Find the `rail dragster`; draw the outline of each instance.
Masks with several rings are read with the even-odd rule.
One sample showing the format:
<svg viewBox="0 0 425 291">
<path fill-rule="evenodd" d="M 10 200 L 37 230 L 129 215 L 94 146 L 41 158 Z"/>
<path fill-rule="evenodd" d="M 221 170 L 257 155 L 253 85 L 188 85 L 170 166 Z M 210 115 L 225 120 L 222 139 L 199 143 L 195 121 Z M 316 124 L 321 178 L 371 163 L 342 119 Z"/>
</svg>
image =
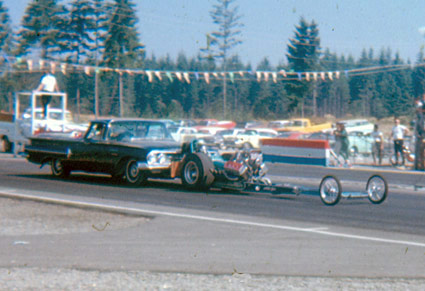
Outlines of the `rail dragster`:
<svg viewBox="0 0 425 291">
<path fill-rule="evenodd" d="M 342 192 L 341 184 L 338 178 L 330 175 L 323 178 L 318 189 L 312 189 L 287 183 L 275 183 L 267 177 L 267 167 L 264 161 L 262 151 L 255 149 L 223 149 L 218 146 L 210 145 L 196 139 L 181 145 L 172 139 L 163 123 L 153 120 L 131 119 L 102 119 L 91 122 L 85 134 L 80 137 L 49 134 L 42 134 L 31 138 L 31 144 L 25 148 L 28 161 L 42 165 L 50 164 L 53 175 L 57 177 L 67 177 L 74 171 L 92 172 L 109 174 L 115 179 L 134 186 L 141 185 L 149 178 L 164 178 L 169 179 L 180 178 L 183 185 L 190 189 L 197 190 L 207 190 L 211 188 L 218 188 L 236 191 L 269 193 L 274 195 L 291 194 L 310 194 L 319 195 L 322 201 L 327 205 L 335 205 L 342 197 L 351 198 L 357 197 L 367 198 L 373 203 L 377 204 L 385 201 L 388 191 L 387 181 L 381 175 L 373 175 L 368 179 L 365 191 L 353 193 Z"/>
</svg>

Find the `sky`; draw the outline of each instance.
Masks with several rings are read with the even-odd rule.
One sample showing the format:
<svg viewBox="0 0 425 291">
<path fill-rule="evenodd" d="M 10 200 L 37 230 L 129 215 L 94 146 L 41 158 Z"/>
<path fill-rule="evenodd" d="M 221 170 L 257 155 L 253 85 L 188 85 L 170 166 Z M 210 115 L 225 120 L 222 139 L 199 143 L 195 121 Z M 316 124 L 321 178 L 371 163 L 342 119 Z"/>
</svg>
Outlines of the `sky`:
<svg viewBox="0 0 425 291">
<path fill-rule="evenodd" d="M 285 55 L 287 48 L 288 39 L 294 37 L 295 25 L 299 24 L 300 18 L 304 17 L 309 22 L 313 20 L 318 24 L 321 46 L 339 55 L 352 56 L 357 59 L 363 50 L 373 48 L 377 57 L 382 49 L 390 48 L 394 56 L 397 51 L 403 60 L 416 62 L 420 48 L 425 45 L 425 1 L 421 0 L 260 0 L 235 0 L 233 5 L 239 6 L 240 22 L 244 25 L 241 36 L 242 44 L 232 49 L 231 54 L 238 54 L 243 63 L 255 66 L 267 57 L 272 66 L 287 62 Z M 155 55 L 156 59 L 168 55 L 175 60 L 179 53 L 184 52 L 187 57 L 194 57 L 199 53 L 199 49 L 206 46 L 206 34 L 219 29 L 213 23 L 210 12 L 218 0 L 135 0 L 139 22 L 140 41 L 145 45 L 148 57 Z M 14 26 L 19 27 L 21 19 L 27 5 L 31 0 L 3 0 L 4 6 L 8 8 Z"/>
</svg>

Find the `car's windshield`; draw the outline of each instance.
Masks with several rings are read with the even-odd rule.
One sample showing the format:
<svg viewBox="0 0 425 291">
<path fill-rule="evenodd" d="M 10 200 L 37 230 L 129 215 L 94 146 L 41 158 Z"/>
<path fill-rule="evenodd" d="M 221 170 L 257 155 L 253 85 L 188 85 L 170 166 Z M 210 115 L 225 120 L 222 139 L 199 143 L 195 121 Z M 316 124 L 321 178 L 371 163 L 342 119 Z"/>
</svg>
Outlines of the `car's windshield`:
<svg viewBox="0 0 425 291">
<path fill-rule="evenodd" d="M 160 122 L 144 121 L 119 121 L 115 122 L 111 122 L 109 126 L 107 137 L 110 140 L 125 141 L 148 140 L 172 140 L 172 138 L 164 124 Z"/>
</svg>

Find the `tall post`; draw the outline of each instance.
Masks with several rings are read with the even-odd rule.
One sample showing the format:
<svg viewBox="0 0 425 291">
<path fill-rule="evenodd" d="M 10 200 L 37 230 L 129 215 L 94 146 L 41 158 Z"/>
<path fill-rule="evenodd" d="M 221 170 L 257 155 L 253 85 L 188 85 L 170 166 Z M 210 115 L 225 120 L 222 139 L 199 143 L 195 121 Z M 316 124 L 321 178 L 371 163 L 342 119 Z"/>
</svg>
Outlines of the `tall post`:
<svg viewBox="0 0 425 291">
<path fill-rule="evenodd" d="M 119 101 L 120 113 L 120 117 L 123 117 L 124 115 L 124 108 L 123 91 L 123 85 L 122 72 L 119 72 Z"/>
<path fill-rule="evenodd" d="M 227 119 L 226 118 L 226 113 L 227 93 L 226 82 L 227 84 L 226 73 L 226 59 L 227 58 L 223 57 L 223 70 L 222 74 L 223 78 L 223 120 Z"/>
<path fill-rule="evenodd" d="M 97 65 L 98 67 L 98 61 L 96 60 L 95 78 L 95 97 L 94 104 L 95 118 L 97 119 L 99 116 L 99 97 L 98 84 L 99 80 L 98 71 Z"/>
<path fill-rule="evenodd" d="M 225 121 L 226 117 L 226 111 L 227 95 L 226 80 L 227 82 L 226 78 L 226 74 L 227 73 L 223 72 L 223 118 Z"/>
<path fill-rule="evenodd" d="M 316 117 L 317 115 L 317 82 L 314 83 L 313 92 L 313 116 Z"/>
</svg>

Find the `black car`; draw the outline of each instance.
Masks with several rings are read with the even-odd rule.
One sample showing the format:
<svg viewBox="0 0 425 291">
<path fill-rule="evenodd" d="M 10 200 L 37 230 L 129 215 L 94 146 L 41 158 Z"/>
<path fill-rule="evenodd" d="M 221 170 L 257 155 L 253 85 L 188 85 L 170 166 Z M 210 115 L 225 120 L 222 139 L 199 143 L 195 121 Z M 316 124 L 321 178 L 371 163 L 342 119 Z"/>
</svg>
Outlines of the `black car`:
<svg viewBox="0 0 425 291">
<path fill-rule="evenodd" d="M 124 178 L 130 184 L 139 184 L 150 176 L 161 175 L 169 176 L 172 159 L 178 156 L 181 148 L 179 144 L 173 140 L 164 123 L 156 120 L 132 119 L 104 119 L 92 121 L 84 136 L 80 138 L 65 137 L 54 134 L 44 134 L 31 138 L 31 145 L 26 147 L 26 153 L 28 161 L 41 165 L 50 164 L 53 176 L 67 177 L 72 171 L 80 171 L 109 174 L 118 179 Z"/>
</svg>

